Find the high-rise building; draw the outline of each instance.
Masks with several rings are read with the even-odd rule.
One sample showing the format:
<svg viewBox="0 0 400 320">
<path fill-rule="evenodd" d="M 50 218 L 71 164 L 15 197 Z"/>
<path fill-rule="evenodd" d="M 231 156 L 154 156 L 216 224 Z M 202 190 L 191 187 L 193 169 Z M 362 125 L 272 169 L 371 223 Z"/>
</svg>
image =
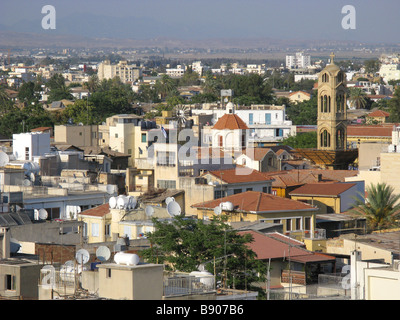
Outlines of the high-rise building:
<svg viewBox="0 0 400 320">
<path fill-rule="evenodd" d="M 301 52 L 298 52 L 294 55 L 287 55 L 286 58 L 286 68 L 290 69 L 297 68 L 306 68 L 310 66 L 311 66 L 311 56 L 309 55 L 305 55 Z"/>
<path fill-rule="evenodd" d="M 104 79 L 111 79 L 117 76 L 119 77 L 122 83 L 132 83 L 136 81 L 141 75 L 141 68 L 136 66 L 135 64 L 129 66 L 127 61 L 121 61 L 117 64 L 111 64 L 110 60 L 105 60 L 99 64 L 98 69 L 98 77 L 100 81 Z"/>
</svg>

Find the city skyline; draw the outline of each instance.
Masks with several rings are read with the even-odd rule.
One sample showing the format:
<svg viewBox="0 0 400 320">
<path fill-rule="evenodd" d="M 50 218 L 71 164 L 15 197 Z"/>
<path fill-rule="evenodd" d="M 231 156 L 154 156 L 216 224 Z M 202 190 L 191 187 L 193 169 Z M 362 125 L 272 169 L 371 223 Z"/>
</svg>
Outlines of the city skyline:
<svg viewBox="0 0 400 320">
<path fill-rule="evenodd" d="M 400 2 L 393 0 L 383 0 L 378 7 L 370 0 L 324 2 L 313 0 L 302 1 L 286 0 L 282 1 L 260 0 L 240 1 L 236 0 L 226 1 L 197 1 L 171 0 L 127 1 L 121 0 L 110 2 L 89 0 L 84 2 L 54 0 L 50 3 L 46 1 L 34 1 L 21 0 L 15 1 L 6 0 L 1 3 L 0 20 L 0 30 L 7 31 L 56 35 L 72 35 L 93 38 L 138 39 L 150 39 L 160 37 L 178 39 L 199 39 L 236 38 L 240 39 L 265 38 L 288 40 L 292 39 L 346 41 L 357 41 L 371 43 L 397 43 L 396 30 L 400 25 L 397 15 L 400 8 Z M 41 21 L 45 15 L 41 12 L 44 5 L 53 5 L 56 10 L 56 30 L 46 30 L 42 28 Z M 356 29 L 346 29 L 342 28 L 342 20 L 347 15 L 342 13 L 342 8 L 347 5 L 353 5 L 356 11 Z"/>
</svg>

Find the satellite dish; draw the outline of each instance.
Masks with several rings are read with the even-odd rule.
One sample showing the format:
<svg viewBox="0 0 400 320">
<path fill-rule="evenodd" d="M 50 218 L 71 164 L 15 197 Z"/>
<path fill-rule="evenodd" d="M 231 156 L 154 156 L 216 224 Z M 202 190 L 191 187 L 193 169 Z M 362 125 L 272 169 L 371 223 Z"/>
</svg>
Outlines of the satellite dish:
<svg viewBox="0 0 400 320">
<path fill-rule="evenodd" d="M 222 210 L 220 206 L 218 206 L 214 208 L 214 214 L 216 215 L 220 215 L 222 212 Z"/>
<path fill-rule="evenodd" d="M 131 209 L 135 209 L 137 202 L 136 198 L 132 196 L 129 196 L 128 199 L 128 207 Z"/>
<path fill-rule="evenodd" d="M 41 208 L 38 213 L 38 216 L 40 220 L 46 220 L 48 217 L 48 212 L 43 208 Z"/>
<path fill-rule="evenodd" d="M 173 217 L 181 214 L 181 208 L 179 204 L 177 202 L 173 201 L 167 205 L 167 212 Z"/>
<path fill-rule="evenodd" d="M 75 256 L 76 259 L 79 264 L 85 264 L 89 261 L 90 255 L 88 251 L 84 249 L 79 249 L 81 250 L 78 250 Z"/>
<path fill-rule="evenodd" d="M 111 197 L 109 200 L 109 206 L 111 209 L 115 209 L 117 205 L 117 198 L 115 197 Z"/>
<path fill-rule="evenodd" d="M 114 194 L 114 186 L 112 185 L 107 185 L 106 188 L 106 192 L 111 195 L 112 194 Z"/>
<path fill-rule="evenodd" d="M 32 185 L 32 184 L 31 180 L 27 179 L 24 179 L 22 183 L 24 187 L 28 187 Z"/>
<path fill-rule="evenodd" d="M 96 253 L 96 257 L 102 262 L 104 262 L 110 259 L 111 253 L 108 247 L 104 246 L 101 246 L 97 248 Z"/>
<path fill-rule="evenodd" d="M 167 197 L 165 201 L 165 202 L 167 206 L 170 202 L 175 201 L 174 197 Z"/>
<path fill-rule="evenodd" d="M 146 206 L 145 210 L 146 216 L 151 217 L 154 213 L 154 208 L 152 206 L 148 205 L 149 206 Z"/>
<path fill-rule="evenodd" d="M 12 253 L 16 253 L 20 250 L 21 246 L 21 245 L 16 239 L 12 238 L 10 240 L 10 252 Z"/>
<path fill-rule="evenodd" d="M 3 151 L 1 151 L 0 154 L 0 167 L 4 167 L 9 161 L 9 156 Z"/>
</svg>

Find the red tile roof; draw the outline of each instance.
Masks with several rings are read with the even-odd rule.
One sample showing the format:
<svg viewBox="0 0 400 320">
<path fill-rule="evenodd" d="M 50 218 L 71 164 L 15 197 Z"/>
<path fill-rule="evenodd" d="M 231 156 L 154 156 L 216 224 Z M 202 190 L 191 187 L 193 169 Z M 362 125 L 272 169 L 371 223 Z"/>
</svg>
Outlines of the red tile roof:
<svg viewBox="0 0 400 320">
<path fill-rule="evenodd" d="M 377 110 L 373 112 L 368 114 L 367 116 L 370 117 L 389 117 L 390 115 L 390 113 L 380 110 Z"/>
<path fill-rule="evenodd" d="M 109 205 L 107 202 L 106 204 L 100 205 L 96 207 L 83 211 L 79 214 L 83 215 L 94 216 L 98 217 L 102 217 L 109 213 L 110 211 Z"/>
<path fill-rule="evenodd" d="M 225 114 L 219 119 L 213 127 L 213 129 L 222 130 L 227 129 L 231 130 L 240 129 L 249 129 L 245 122 L 236 114 Z"/>
<path fill-rule="evenodd" d="M 392 124 L 388 125 L 349 125 L 347 128 L 347 135 L 348 137 L 352 136 L 356 137 L 358 136 L 379 137 L 390 137 L 392 136 L 393 126 L 395 126 L 395 124 Z"/>
<path fill-rule="evenodd" d="M 257 161 L 259 161 L 263 159 L 268 152 L 272 152 L 273 153 L 272 149 L 268 148 L 261 148 L 257 147 L 253 148 L 243 149 L 242 154 L 246 155 L 251 159 Z M 279 151 L 280 153 L 280 150 L 278 150 L 277 155 Z"/>
<path fill-rule="evenodd" d="M 338 196 L 352 187 L 356 185 L 355 183 L 315 183 L 313 184 L 306 184 L 296 189 L 289 193 L 291 195 L 297 195 L 318 196 Z"/>
<path fill-rule="evenodd" d="M 286 241 L 283 237 L 279 238 L 274 235 L 261 233 L 256 231 L 251 230 L 249 231 L 238 232 L 242 235 L 247 234 L 251 234 L 254 241 L 248 244 L 248 247 L 255 252 L 258 260 L 275 259 L 289 259 L 289 253 L 290 255 L 290 260 L 303 263 L 309 262 L 330 261 L 334 261 L 335 257 L 312 252 L 307 250 L 301 245 L 294 245 L 290 240 Z M 290 253 L 289 250 L 289 241 L 290 243 Z"/>
<path fill-rule="evenodd" d="M 240 166 L 236 166 L 238 167 L 232 169 L 222 170 L 209 171 L 209 173 L 226 183 L 230 184 L 235 183 L 251 182 L 268 181 L 273 180 L 273 178 L 265 175 L 265 174 L 257 170 L 249 169 L 251 168 Z"/>
<path fill-rule="evenodd" d="M 242 193 L 232 195 L 222 198 L 192 205 L 192 207 L 212 210 L 216 207 L 220 205 L 221 202 L 230 202 L 234 205 L 234 210 L 238 211 L 254 213 L 261 213 L 285 211 L 305 211 L 303 210 L 314 211 L 318 209 L 309 204 L 298 201 L 269 194 L 261 192 L 251 191 L 247 191 Z"/>
</svg>

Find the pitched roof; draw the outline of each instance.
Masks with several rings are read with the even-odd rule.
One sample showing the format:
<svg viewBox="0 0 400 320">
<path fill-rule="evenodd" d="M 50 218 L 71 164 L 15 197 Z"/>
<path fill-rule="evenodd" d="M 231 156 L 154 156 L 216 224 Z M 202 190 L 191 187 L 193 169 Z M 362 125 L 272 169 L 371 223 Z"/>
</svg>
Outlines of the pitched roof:
<svg viewBox="0 0 400 320">
<path fill-rule="evenodd" d="M 273 152 L 271 148 L 261 148 L 257 147 L 255 148 L 248 148 L 243 150 L 242 153 L 242 154 L 247 156 L 251 159 L 256 161 L 260 161 L 261 160 L 265 157 L 268 152 Z M 250 154 L 247 154 L 248 153 Z"/>
<path fill-rule="evenodd" d="M 254 170 L 247 167 L 240 166 L 236 166 L 236 168 L 231 169 L 221 170 L 207 171 L 204 175 L 208 174 L 208 173 L 216 177 L 224 182 L 229 184 L 236 183 L 251 182 L 268 181 L 273 180 L 273 178 L 265 175 L 265 174 L 257 170 Z M 243 171 L 239 170 L 243 168 Z"/>
<path fill-rule="evenodd" d="M 310 94 L 304 91 L 295 91 L 297 92 L 293 92 L 288 95 L 290 96 L 301 93 L 306 95 L 309 96 L 310 96 Z"/>
<path fill-rule="evenodd" d="M 110 208 L 108 203 L 95 207 L 81 212 L 80 215 L 85 215 L 89 216 L 102 217 L 109 213 L 110 212 Z"/>
<path fill-rule="evenodd" d="M 373 112 L 368 114 L 367 116 L 370 117 L 389 117 L 390 115 L 390 113 L 380 110 L 377 110 Z"/>
<path fill-rule="evenodd" d="M 346 191 L 357 184 L 353 183 L 315 183 L 313 184 L 306 184 L 296 189 L 289 193 L 291 195 L 299 195 L 320 196 L 337 196 Z"/>
<path fill-rule="evenodd" d="M 216 123 L 213 127 L 213 129 L 222 130 L 227 129 L 231 130 L 240 129 L 249 129 L 245 122 L 236 114 L 224 114 Z"/>
<path fill-rule="evenodd" d="M 299 170 L 295 169 L 293 170 L 263 173 L 275 179 L 272 183 L 272 187 L 286 188 L 286 187 L 302 185 L 308 183 L 315 183 L 319 181 L 319 179 L 324 182 L 345 182 L 346 177 L 356 176 L 358 173 L 358 171 L 352 170 L 335 170 L 313 169 L 303 169 Z"/>
<path fill-rule="evenodd" d="M 230 202 L 234 205 L 234 210 L 239 211 L 255 213 L 267 212 L 288 211 L 308 210 L 311 211 L 317 210 L 316 208 L 309 204 L 298 201 L 269 194 L 261 192 L 251 191 L 247 191 L 242 193 L 232 195 L 222 198 L 192 205 L 192 207 L 212 210 L 216 207 L 220 205 L 221 202 Z"/>
<path fill-rule="evenodd" d="M 247 244 L 248 247 L 255 252 L 258 260 L 275 259 L 280 259 L 284 258 L 289 259 L 289 253 L 290 255 L 290 260 L 303 263 L 309 262 L 326 261 L 334 261 L 336 258 L 332 256 L 321 254 L 306 250 L 302 244 L 294 243 L 293 240 L 284 236 L 279 236 L 275 233 L 269 234 L 265 234 L 253 230 L 249 231 L 243 231 L 238 233 L 241 235 L 249 234 L 253 237 L 253 241 Z"/>
<path fill-rule="evenodd" d="M 395 124 L 392 124 L 388 125 L 351 125 L 347 126 L 347 136 L 359 136 L 380 137 L 392 137 L 393 126 L 395 126 Z"/>
</svg>

